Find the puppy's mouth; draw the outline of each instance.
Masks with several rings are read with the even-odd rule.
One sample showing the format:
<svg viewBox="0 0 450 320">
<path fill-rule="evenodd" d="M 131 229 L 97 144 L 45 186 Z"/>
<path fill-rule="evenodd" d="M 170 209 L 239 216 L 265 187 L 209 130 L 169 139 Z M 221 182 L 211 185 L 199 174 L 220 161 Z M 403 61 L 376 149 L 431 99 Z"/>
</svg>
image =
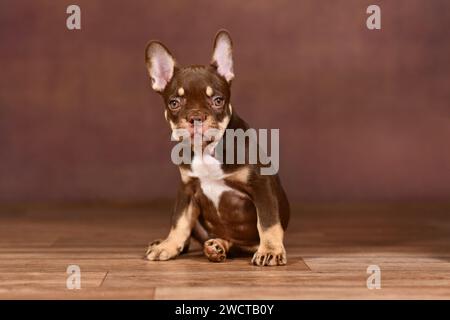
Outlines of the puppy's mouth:
<svg viewBox="0 0 450 320">
<path fill-rule="evenodd" d="M 205 123 L 203 123 L 199 122 L 201 123 L 192 124 L 187 127 L 187 129 L 189 132 L 192 138 L 196 135 L 202 135 L 208 131 L 210 127 Z"/>
<path fill-rule="evenodd" d="M 193 124 L 189 124 L 186 129 L 187 129 L 190 134 L 191 140 L 196 139 L 200 139 L 205 143 L 209 143 L 213 141 L 218 138 L 219 134 L 219 130 L 216 126 L 209 124 L 206 122 L 196 122 Z"/>
</svg>

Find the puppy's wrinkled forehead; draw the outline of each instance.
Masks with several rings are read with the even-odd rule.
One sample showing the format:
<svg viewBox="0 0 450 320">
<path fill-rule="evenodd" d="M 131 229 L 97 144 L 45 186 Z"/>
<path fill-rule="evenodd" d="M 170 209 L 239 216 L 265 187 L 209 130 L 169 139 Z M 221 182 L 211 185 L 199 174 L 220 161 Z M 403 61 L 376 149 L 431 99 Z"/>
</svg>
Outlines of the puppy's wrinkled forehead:
<svg viewBox="0 0 450 320">
<path fill-rule="evenodd" d="M 209 96 L 217 94 L 228 98 L 230 93 L 229 85 L 225 79 L 219 75 L 217 73 L 211 66 L 189 66 L 181 69 L 176 72 L 163 94 L 167 98 L 174 96 L 197 97 L 208 95 Z"/>
</svg>

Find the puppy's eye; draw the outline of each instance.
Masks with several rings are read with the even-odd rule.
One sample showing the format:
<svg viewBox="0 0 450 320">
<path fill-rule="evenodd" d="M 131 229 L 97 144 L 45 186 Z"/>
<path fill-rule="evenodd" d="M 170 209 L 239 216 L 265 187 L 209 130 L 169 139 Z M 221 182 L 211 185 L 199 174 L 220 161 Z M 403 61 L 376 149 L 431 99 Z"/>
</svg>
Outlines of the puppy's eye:
<svg viewBox="0 0 450 320">
<path fill-rule="evenodd" d="M 219 97 L 214 97 L 213 100 L 213 106 L 216 107 L 223 107 L 225 100 L 223 97 L 217 96 Z"/>
<path fill-rule="evenodd" d="M 180 103 L 178 99 L 170 99 L 168 105 L 171 110 L 173 110 L 178 109 L 180 105 Z"/>
</svg>

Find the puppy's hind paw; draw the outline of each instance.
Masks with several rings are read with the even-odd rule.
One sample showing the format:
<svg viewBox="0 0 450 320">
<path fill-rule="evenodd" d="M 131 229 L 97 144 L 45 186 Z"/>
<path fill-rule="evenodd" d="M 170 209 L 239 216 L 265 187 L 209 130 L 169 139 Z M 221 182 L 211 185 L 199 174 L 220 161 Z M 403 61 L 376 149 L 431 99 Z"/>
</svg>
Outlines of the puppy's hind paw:
<svg viewBox="0 0 450 320">
<path fill-rule="evenodd" d="M 226 258 L 226 251 L 220 240 L 214 239 L 208 239 L 204 244 L 204 253 L 205 255 L 210 261 L 215 262 L 223 262 Z"/>
</svg>

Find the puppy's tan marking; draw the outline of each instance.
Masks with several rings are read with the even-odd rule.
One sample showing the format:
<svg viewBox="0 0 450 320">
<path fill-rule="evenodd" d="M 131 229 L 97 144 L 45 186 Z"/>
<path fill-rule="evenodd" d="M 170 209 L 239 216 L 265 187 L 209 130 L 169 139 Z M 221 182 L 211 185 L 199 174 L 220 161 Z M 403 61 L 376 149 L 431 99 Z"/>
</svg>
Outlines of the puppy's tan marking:
<svg viewBox="0 0 450 320">
<path fill-rule="evenodd" d="M 207 96 L 211 97 L 213 94 L 213 89 L 209 86 L 206 87 L 206 92 Z"/>
<path fill-rule="evenodd" d="M 244 183 L 244 184 L 248 182 L 248 180 L 250 173 L 250 169 L 247 167 L 243 167 L 226 176 L 226 180 L 231 181 L 237 182 Z"/>
<path fill-rule="evenodd" d="M 173 258 L 179 255 L 183 249 L 191 233 L 191 231 L 198 215 L 193 212 L 195 211 L 190 203 L 179 218 L 175 226 L 171 228 L 170 232 L 168 236 L 165 240 L 160 243 L 151 245 L 147 251 L 146 256 L 148 260 L 168 260 Z"/>
<path fill-rule="evenodd" d="M 230 117 L 226 116 L 225 116 L 223 120 L 220 122 L 218 124 L 219 129 L 221 133 L 222 136 L 225 131 L 227 127 L 230 120 Z"/>
<path fill-rule="evenodd" d="M 278 223 L 266 229 L 262 228 L 258 219 L 257 227 L 259 232 L 260 238 L 260 244 L 257 251 L 253 256 L 252 263 L 259 266 L 266 266 L 285 265 L 287 262 L 285 249 L 283 243 L 284 231 L 280 223 Z"/>
<path fill-rule="evenodd" d="M 261 244 L 265 246 L 266 248 L 271 249 L 279 249 L 281 244 L 282 245 L 283 245 L 283 241 L 284 231 L 280 223 L 278 223 L 266 229 L 262 229 L 259 223 L 258 224 L 258 229 L 260 229 Z"/>
<path fill-rule="evenodd" d="M 223 135 L 224 134 L 230 120 L 230 118 L 231 117 L 225 116 L 223 120 L 217 124 L 219 131 L 212 135 L 214 137 L 214 141 L 207 146 L 204 153 L 212 155 L 215 149 Z M 207 124 L 209 124 L 208 121 Z"/>
<path fill-rule="evenodd" d="M 180 87 L 177 92 L 180 97 L 183 96 L 184 96 L 185 92 L 184 88 L 182 87 Z"/>
<path fill-rule="evenodd" d="M 189 175 L 190 170 L 189 172 L 189 170 L 181 167 L 179 167 L 181 178 L 183 183 L 187 184 L 190 180 L 191 182 L 191 177 Z"/>
</svg>

